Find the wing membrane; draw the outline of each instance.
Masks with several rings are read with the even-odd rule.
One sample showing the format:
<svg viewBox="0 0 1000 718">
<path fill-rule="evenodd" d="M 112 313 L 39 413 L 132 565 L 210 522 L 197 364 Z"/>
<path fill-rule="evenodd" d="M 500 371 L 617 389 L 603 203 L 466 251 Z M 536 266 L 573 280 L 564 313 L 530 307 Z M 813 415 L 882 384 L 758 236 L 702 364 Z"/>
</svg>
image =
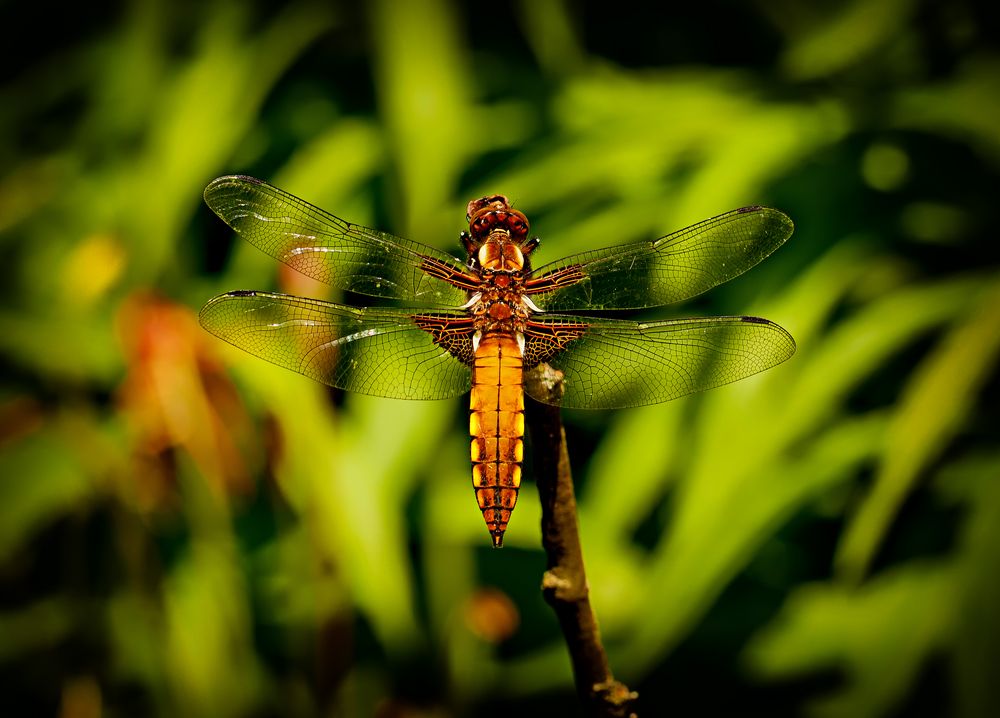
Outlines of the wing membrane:
<svg viewBox="0 0 1000 718">
<path fill-rule="evenodd" d="M 462 395 L 471 389 L 470 369 L 435 342 L 432 334 L 418 325 L 421 321 L 441 327 L 453 323 L 461 328 L 470 321 L 462 312 L 432 312 L 417 314 L 390 308 L 355 308 L 327 302 L 281 294 L 246 291 L 219 295 L 205 305 L 200 314 L 200 322 L 207 330 L 244 351 L 332 386 L 369 395 L 402 399 L 443 399 Z M 460 331 L 451 342 L 466 341 L 471 349 L 471 331 Z"/>
<path fill-rule="evenodd" d="M 450 255 L 428 246 L 345 221 L 261 180 L 244 176 L 223 176 L 212 181 L 205 190 L 204 200 L 220 218 L 257 248 L 306 275 L 335 287 L 371 296 L 457 307 L 466 301 L 466 292 L 425 272 L 420 268 L 428 258 L 459 272 L 465 271 L 462 263 Z"/>
<path fill-rule="evenodd" d="M 713 317 L 641 323 L 634 322 L 552 315 L 537 318 L 542 338 L 563 333 L 582 332 L 578 338 L 568 342 L 566 349 L 547 361 L 550 365 L 564 374 L 564 394 L 559 402 L 528 392 L 536 399 L 569 408 L 606 409 L 631 407 L 662 402 L 736 381 L 765 370 L 788 359 L 795 351 L 794 339 L 783 328 L 765 319 L 754 317 Z M 530 324 L 526 338 L 530 346 L 533 339 Z"/>
<path fill-rule="evenodd" d="M 713 218 L 655 240 L 599 249 L 570 256 L 539 268 L 534 274 L 536 281 L 543 281 L 546 275 L 573 268 L 584 275 L 580 281 L 547 292 L 532 295 L 531 300 L 544 311 L 634 309 L 651 307 L 678 302 L 706 291 L 741 274 L 758 263 L 785 242 L 793 230 L 792 221 L 780 211 L 763 207 L 745 207 Z"/>
</svg>

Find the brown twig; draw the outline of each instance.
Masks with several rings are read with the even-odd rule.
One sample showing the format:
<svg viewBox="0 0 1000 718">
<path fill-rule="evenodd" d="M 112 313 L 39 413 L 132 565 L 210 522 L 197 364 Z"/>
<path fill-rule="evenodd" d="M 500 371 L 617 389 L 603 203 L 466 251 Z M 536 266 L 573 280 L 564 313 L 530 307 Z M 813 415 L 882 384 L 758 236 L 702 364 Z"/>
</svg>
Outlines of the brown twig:
<svg viewBox="0 0 1000 718">
<path fill-rule="evenodd" d="M 542 538 L 547 557 L 547 568 L 542 581 L 543 595 L 556 613 L 570 654 L 577 692 L 580 700 L 592 715 L 619 718 L 634 717 L 637 694 L 613 678 L 601 639 L 597 622 L 589 601 L 589 592 L 579 535 L 575 498 L 566 440 L 559 407 L 531 402 L 527 408 L 527 417 L 533 445 L 535 473 L 542 509 Z M 544 365 L 525 377 L 533 386 L 532 394 L 559 397 L 562 391 L 562 374 Z"/>
</svg>

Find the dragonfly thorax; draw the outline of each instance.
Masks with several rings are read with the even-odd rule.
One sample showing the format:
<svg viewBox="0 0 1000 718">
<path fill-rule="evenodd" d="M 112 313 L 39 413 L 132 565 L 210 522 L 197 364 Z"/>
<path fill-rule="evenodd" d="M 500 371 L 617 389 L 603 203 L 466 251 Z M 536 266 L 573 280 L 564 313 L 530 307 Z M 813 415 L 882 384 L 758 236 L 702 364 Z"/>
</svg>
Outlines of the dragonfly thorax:
<svg viewBox="0 0 1000 718">
<path fill-rule="evenodd" d="M 515 333 L 524 331 L 525 323 L 530 313 L 523 300 L 523 276 L 517 272 L 483 270 L 481 289 L 475 294 L 476 300 L 469 308 L 475 319 L 475 329 L 486 332 L 496 332 Z"/>
<path fill-rule="evenodd" d="M 525 267 L 525 257 L 518 245 L 509 241 L 504 233 L 500 232 L 491 233 L 488 240 L 477 251 L 478 266 L 484 271 L 517 272 L 523 271 Z"/>
</svg>

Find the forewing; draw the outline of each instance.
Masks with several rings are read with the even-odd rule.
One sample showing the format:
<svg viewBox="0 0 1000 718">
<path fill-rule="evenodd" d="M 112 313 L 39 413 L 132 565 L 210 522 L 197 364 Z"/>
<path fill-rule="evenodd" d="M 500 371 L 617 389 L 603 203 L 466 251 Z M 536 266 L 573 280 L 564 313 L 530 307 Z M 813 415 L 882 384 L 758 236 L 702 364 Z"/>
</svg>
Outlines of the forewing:
<svg viewBox="0 0 1000 718">
<path fill-rule="evenodd" d="M 625 408 L 662 402 L 733 382 L 765 370 L 788 359 L 795 351 L 794 339 L 783 328 L 765 319 L 754 317 L 713 317 L 641 323 L 585 317 L 551 315 L 533 318 L 526 332 L 526 355 L 539 357 L 564 375 L 562 400 L 534 393 L 529 382 L 527 390 L 537 400 L 570 408 L 597 409 Z"/>
<path fill-rule="evenodd" d="M 784 243 L 793 231 L 792 221 L 780 211 L 763 207 L 745 207 L 713 218 L 653 241 L 616 246 L 576 254 L 538 268 L 529 284 L 529 292 L 535 305 L 546 311 L 629 309 L 651 307 L 678 302 L 706 291 L 741 274 L 755 265 Z"/>
<path fill-rule="evenodd" d="M 261 180 L 244 176 L 224 176 L 211 181 L 204 193 L 206 203 L 221 219 L 257 248 L 304 274 L 335 287 L 370 296 L 398 299 L 425 304 L 460 306 L 466 302 L 466 291 L 427 273 L 425 269 L 428 261 L 460 273 L 464 271 L 462 263 L 450 255 L 430 247 L 343 220 Z"/>
<path fill-rule="evenodd" d="M 470 390 L 470 368 L 436 341 L 433 335 L 452 328 L 447 337 L 455 349 L 467 345 L 467 352 L 471 353 L 471 320 L 460 312 L 442 312 L 414 313 L 392 308 L 355 308 L 328 302 L 274 293 L 248 291 L 229 293 L 216 297 L 206 304 L 200 314 L 200 322 L 207 330 L 244 351 L 334 387 L 370 395 L 401 399 L 444 399 L 460 395 Z"/>
</svg>

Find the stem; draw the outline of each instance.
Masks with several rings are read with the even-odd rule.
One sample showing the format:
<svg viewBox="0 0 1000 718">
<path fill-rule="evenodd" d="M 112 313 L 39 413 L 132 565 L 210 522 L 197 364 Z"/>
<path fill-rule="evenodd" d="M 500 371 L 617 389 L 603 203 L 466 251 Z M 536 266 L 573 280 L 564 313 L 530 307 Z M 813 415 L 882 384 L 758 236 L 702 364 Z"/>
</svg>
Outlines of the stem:
<svg viewBox="0 0 1000 718">
<path fill-rule="evenodd" d="M 542 581 L 543 595 L 557 615 L 570 655 L 578 697 L 592 715 L 619 718 L 633 717 L 637 694 L 613 677 L 601 639 L 596 618 L 589 602 L 589 591 L 580 541 L 574 491 L 565 434 L 559 408 L 548 403 L 529 402 L 526 415 L 533 444 L 535 473 L 542 509 L 542 538 L 547 557 L 547 568 Z M 524 377 L 532 386 L 533 396 L 547 396 L 557 403 L 562 393 L 562 374 L 545 365 Z"/>
</svg>

